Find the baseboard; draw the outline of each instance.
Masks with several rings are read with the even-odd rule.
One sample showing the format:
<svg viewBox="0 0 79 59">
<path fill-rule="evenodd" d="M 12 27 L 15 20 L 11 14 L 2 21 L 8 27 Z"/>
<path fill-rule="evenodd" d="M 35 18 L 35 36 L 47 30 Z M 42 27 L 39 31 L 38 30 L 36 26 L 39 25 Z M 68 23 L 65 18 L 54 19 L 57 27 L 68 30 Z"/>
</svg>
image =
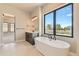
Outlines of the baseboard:
<svg viewBox="0 0 79 59">
<path fill-rule="evenodd" d="M 71 52 L 70 51 L 69 56 L 78 56 L 78 54 L 76 53 Z"/>
<path fill-rule="evenodd" d="M 16 42 L 21 42 L 26 40 L 24 39 L 22 40 L 16 40 Z"/>
</svg>

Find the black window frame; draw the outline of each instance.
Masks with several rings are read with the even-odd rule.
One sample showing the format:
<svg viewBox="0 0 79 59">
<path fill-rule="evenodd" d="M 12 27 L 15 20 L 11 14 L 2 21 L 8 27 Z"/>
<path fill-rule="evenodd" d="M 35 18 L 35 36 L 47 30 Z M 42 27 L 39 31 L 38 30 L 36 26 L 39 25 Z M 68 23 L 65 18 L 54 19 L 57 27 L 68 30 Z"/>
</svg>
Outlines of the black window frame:
<svg viewBox="0 0 79 59">
<path fill-rule="evenodd" d="M 52 34 L 46 33 L 45 32 L 45 16 L 51 13 L 55 14 L 53 13 L 55 12 L 50 12 L 45 14 L 44 15 L 44 34 L 54 35 L 54 26 L 53 29 L 53 33 Z M 54 24 L 54 15 L 52 16 L 53 18 L 53 26 Z"/>
<path fill-rule="evenodd" d="M 45 16 L 48 15 L 48 14 L 53 12 L 54 13 L 53 18 L 54 18 L 53 23 L 53 34 L 49 34 L 52 35 L 56 36 L 55 35 L 57 36 L 68 37 L 73 38 L 73 11 L 74 7 L 73 9 L 73 3 L 69 3 L 65 5 L 54 10 L 48 13 L 44 14 L 44 34 L 50 35 L 48 34 L 50 33 L 45 33 Z M 71 32 L 72 30 L 71 35 L 71 36 L 64 35 L 60 35 L 56 34 L 56 11 L 65 7 L 70 6 L 68 5 L 72 5 L 72 10 L 71 8 L 72 12 L 72 17 L 71 24 L 72 22 L 71 26 L 72 24 L 71 28 L 72 26 Z"/>
</svg>

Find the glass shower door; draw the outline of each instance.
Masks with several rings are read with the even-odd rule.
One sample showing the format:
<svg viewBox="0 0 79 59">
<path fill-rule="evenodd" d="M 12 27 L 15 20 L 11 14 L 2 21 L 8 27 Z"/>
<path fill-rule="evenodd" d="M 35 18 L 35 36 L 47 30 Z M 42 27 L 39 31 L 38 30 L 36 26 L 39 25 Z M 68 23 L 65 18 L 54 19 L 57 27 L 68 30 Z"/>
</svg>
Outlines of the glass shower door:
<svg viewBox="0 0 79 59">
<path fill-rule="evenodd" d="M 5 43 L 10 43 L 15 42 L 15 18 L 13 17 L 8 16 L 4 16 L 3 18 L 2 27 L 2 41 L 5 45 Z"/>
</svg>

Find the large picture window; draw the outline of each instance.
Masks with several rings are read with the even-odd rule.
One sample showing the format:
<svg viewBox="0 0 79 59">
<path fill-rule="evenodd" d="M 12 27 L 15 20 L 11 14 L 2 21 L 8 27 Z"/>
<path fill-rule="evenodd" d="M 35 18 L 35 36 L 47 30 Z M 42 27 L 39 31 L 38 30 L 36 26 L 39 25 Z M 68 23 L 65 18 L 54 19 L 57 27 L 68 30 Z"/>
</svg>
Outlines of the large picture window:
<svg viewBox="0 0 79 59">
<path fill-rule="evenodd" d="M 46 14 L 44 18 L 45 18 L 45 34 L 53 34 L 53 30 L 52 32 L 53 28 L 53 21 L 54 17 L 53 16 L 53 12 L 51 13 Z"/>
<path fill-rule="evenodd" d="M 63 35 L 68 36 L 72 36 L 72 16 L 73 18 L 72 13 L 72 4 L 69 5 L 57 10 L 56 13 L 56 35 Z"/>
<path fill-rule="evenodd" d="M 49 34 L 53 34 L 54 32 L 54 35 L 64 36 L 73 37 L 73 4 L 71 3 L 69 4 L 68 4 L 55 10 L 44 15 L 44 26 L 45 24 L 44 29 L 44 34 L 47 34 L 45 33 Z"/>
</svg>

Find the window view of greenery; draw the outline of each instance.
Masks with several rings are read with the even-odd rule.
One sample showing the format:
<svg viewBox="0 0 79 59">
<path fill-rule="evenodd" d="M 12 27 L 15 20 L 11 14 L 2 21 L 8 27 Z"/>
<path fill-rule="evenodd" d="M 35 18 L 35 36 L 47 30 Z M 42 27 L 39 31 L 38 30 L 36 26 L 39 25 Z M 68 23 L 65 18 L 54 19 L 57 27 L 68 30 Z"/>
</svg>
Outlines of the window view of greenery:
<svg viewBox="0 0 79 59">
<path fill-rule="evenodd" d="M 69 5 L 56 11 L 56 34 L 58 35 L 62 35 L 71 36 L 72 32 L 72 5 Z"/>
<path fill-rule="evenodd" d="M 53 12 L 46 15 L 45 16 L 45 33 L 48 34 L 53 34 L 53 13 Z"/>
<path fill-rule="evenodd" d="M 73 18 L 72 13 L 72 4 L 70 4 L 62 8 L 58 9 L 55 11 L 51 12 L 47 14 L 45 14 L 44 18 L 45 18 L 44 22 L 45 22 L 44 26 L 45 24 L 44 30 L 45 28 L 44 33 L 47 34 L 51 34 L 55 33 L 57 35 L 70 36 L 72 36 L 72 16 Z M 53 22 L 56 21 L 55 28 L 56 26 L 56 32 L 53 32 L 54 23 L 53 25 Z M 56 12 L 56 16 L 55 14 Z M 55 19 L 54 17 L 55 15 Z"/>
</svg>

